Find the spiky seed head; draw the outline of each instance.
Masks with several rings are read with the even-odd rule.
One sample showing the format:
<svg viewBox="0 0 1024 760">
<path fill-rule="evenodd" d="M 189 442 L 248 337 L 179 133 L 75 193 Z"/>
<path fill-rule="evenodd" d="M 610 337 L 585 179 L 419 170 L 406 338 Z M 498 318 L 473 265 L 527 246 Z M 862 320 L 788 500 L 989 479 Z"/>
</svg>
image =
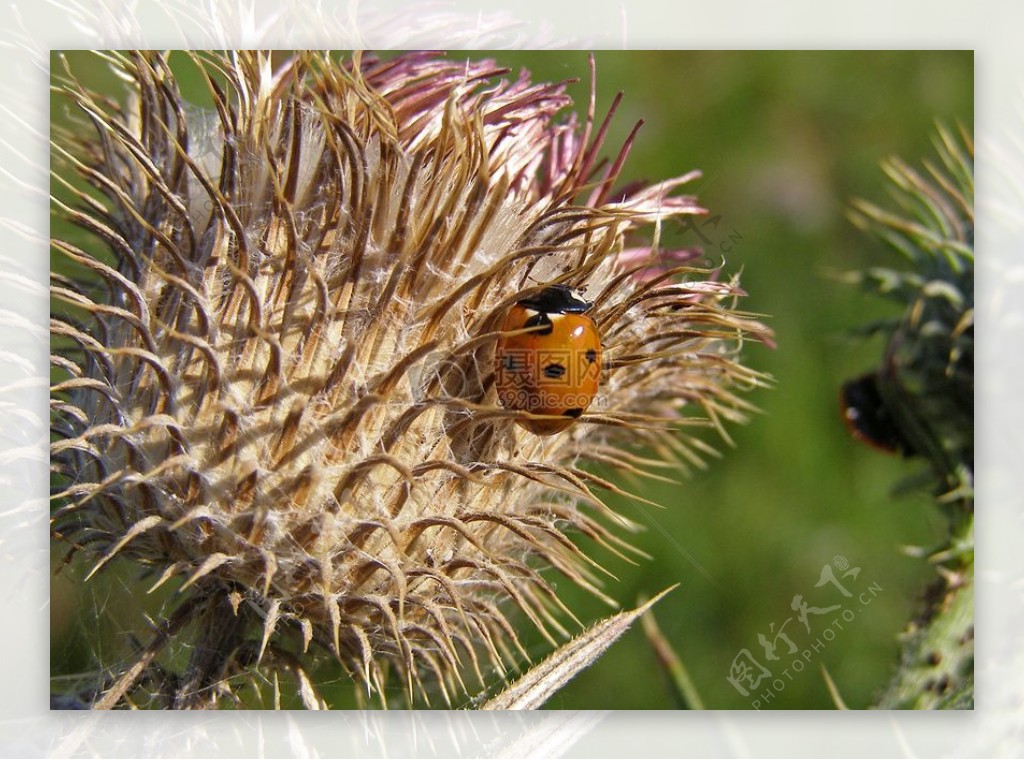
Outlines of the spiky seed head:
<svg viewBox="0 0 1024 760">
<path fill-rule="evenodd" d="M 735 393 L 761 382 L 734 354 L 744 335 L 766 336 L 763 326 L 734 310 L 737 285 L 680 263 L 678 252 L 659 253 L 658 232 L 666 221 L 703 210 L 676 190 L 696 174 L 621 192 L 614 187 L 633 135 L 607 164 L 598 157 L 607 124 L 596 125 L 593 97 L 584 121 L 559 116 L 570 103 L 564 86 L 504 80 L 495 64 L 412 52 L 389 60 L 304 53 L 272 67 L 269 53 L 179 54 L 204 76 L 212 108 L 189 105 L 164 54 L 105 54 L 132 96 L 125 107 L 89 91 L 66 68 L 57 85 L 85 122 L 55 133 L 54 205 L 59 214 L 97 239 L 96 247 L 54 238 L 54 418 L 59 434 L 51 449 L 59 490 L 53 529 L 86 555 L 94 573 L 117 556 L 151 569 L 156 586 L 176 578 L 184 600 L 166 625 L 168 638 L 195 620 L 196 653 L 172 703 L 187 707 L 210 703 L 213 683 L 240 661 L 299 670 L 287 644 L 327 649 L 382 698 L 389 671 L 397 671 L 409 697 L 473 691 L 467 673 L 486 686 L 525 656 L 516 630 L 523 617 L 554 642 L 570 616 L 555 590 L 559 574 L 601 596 L 598 564 L 573 542 L 581 534 L 617 553 L 628 550 L 618 533 L 631 524 L 604 504 L 599 493 L 620 488 L 585 465 L 594 462 L 636 474 L 647 462 L 621 443 L 648 445 L 662 460 L 698 462 L 707 444 L 670 428 L 742 419 L 747 406 Z M 556 435 L 540 438 L 514 423 L 530 412 L 503 409 L 494 389 L 493 355 L 503 316 L 514 302 L 556 283 L 584 292 L 602 336 L 604 361 L 600 397 L 575 425 Z M 110 705 L 133 686 L 126 676 L 106 698 Z"/>
</svg>

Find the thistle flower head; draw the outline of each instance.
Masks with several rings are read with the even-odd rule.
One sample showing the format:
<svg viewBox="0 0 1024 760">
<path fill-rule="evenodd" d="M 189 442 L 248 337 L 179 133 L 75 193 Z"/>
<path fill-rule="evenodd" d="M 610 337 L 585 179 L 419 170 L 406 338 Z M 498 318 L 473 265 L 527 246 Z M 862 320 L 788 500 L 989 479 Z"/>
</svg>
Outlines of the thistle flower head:
<svg viewBox="0 0 1024 760">
<path fill-rule="evenodd" d="M 905 454 L 923 456 L 930 464 L 938 492 L 964 505 L 973 505 L 974 431 L 974 210 L 973 144 L 969 135 L 940 128 L 936 142 L 941 165 L 926 164 L 926 174 L 895 158 L 884 165 L 898 210 L 892 211 L 864 201 L 856 201 L 851 217 L 858 226 L 883 241 L 904 260 L 905 268 L 877 267 L 851 275 L 853 280 L 900 305 L 899 315 L 870 327 L 887 341 L 880 368 L 847 386 L 875 410 L 885 438 Z"/>
<path fill-rule="evenodd" d="M 639 474 L 650 460 L 631 448 L 645 444 L 662 460 L 700 462 L 707 443 L 671 428 L 742 419 L 746 405 L 735 393 L 760 382 L 734 355 L 744 334 L 764 335 L 763 327 L 732 308 L 739 289 L 660 250 L 658 233 L 664 221 L 703 210 L 676 189 L 695 174 L 621 192 L 615 186 L 634 135 L 608 162 L 599 157 L 608 121 L 597 124 L 593 96 L 584 120 L 560 115 L 571 104 L 564 86 L 503 79 L 495 64 L 413 52 L 390 60 L 303 53 L 274 68 L 267 54 L 186 55 L 204 77 L 212 108 L 187 104 L 166 55 L 107 54 L 132 96 L 125 106 L 88 91 L 66 70 L 57 83 L 84 123 L 55 134 L 54 206 L 59 214 L 92 235 L 95 246 L 54 238 L 54 462 L 58 494 L 53 529 L 87 557 L 94 573 L 118 556 L 150 570 L 154 586 L 177 582 L 183 600 L 164 626 L 165 639 L 194 627 L 195 652 L 172 703 L 199 707 L 217 698 L 210 686 L 246 663 L 296 672 L 308 705 L 317 705 L 294 652 L 326 649 L 380 697 L 393 671 L 409 697 L 453 696 L 487 686 L 524 658 L 517 626 L 524 617 L 553 642 L 566 633 L 567 611 L 556 592 L 560 576 L 601 595 L 598 563 L 573 542 L 582 534 L 617 554 L 629 549 L 617 533 L 631 524 L 604 504 L 600 493 L 621 490 L 588 464 Z M 493 357 L 509 308 L 554 284 L 585 293 L 602 343 L 601 385 L 594 403 L 569 429 L 542 437 L 517 424 L 536 415 L 498 403 Z M 106 693 L 109 706 L 134 687 L 135 672 Z M 147 669 L 160 645 L 155 642 L 139 662 Z"/>
</svg>

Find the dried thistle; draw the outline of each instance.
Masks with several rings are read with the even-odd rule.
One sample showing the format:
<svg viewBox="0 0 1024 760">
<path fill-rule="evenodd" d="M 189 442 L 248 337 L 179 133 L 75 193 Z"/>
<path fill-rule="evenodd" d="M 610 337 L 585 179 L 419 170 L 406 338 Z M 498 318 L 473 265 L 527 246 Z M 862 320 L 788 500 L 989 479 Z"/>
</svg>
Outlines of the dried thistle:
<svg viewBox="0 0 1024 760">
<path fill-rule="evenodd" d="M 744 335 L 766 336 L 763 326 L 733 309 L 739 288 L 658 249 L 662 222 L 702 211 L 693 198 L 672 194 L 696 174 L 622 192 L 615 186 L 636 130 L 608 163 L 598 160 L 609 118 L 597 126 L 593 93 L 584 123 L 558 115 L 571 104 L 563 84 L 531 84 L 526 74 L 509 83 L 492 61 L 449 60 L 418 52 L 386 60 L 357 55 L 341 63 L 325 53 L 299 54 L 273 69 L 269 53 L 177 54 L 198 68 L 215 107 L 207 110 L 186 103 L 167 55 L 109 53 L 104 56 L 129 86 L 126 107 L 83 88 L 67 65 L 55 85 L 85 120 L 54 133 L 54 209 L 98 243 L 89 248 L 55 237 L 53 287 L 55 533 L 83 555 L 95 574 L 117 557 L 151 573 L 154 587 L 177 583 L 180 602 L 133 665 L 116 673 L 97 706 L 114 707 L 138 692 L 142 679 L 162 681 L 156 706 L 215 707 L 238 671 L 290 672 L 307 707 L 323 706 L 306 673 L 309 651 L 326 650 L 382 701 L 390 678 L 397 677 L 409 703 L 440 693 L 447 702 L 501 683 L 526 656 L 517 631 L 523 616 L 554 644 L 568 635 L 556 580 L 559 575 L 615 604 L 600 588 L 601 566 L 573 542 L 581 534 L 619 556 L 631 549 L 617 533 L 634 526 L 603 503 L 600 491 L 623 492 L 589 464 L 637 475 L 670 463 L 700 463 L 709 445 L 684 430 L 742 420 L 748 405 L 735 394 L 761 381 L 735 357 Z M 501 407 L 494 386 L 494 352 L 504 315 L 516 301 L 554 283 L 585 291 L 603 342 L 602 386 L 592 407 L 566 431 L 542 438 L 515 424 L 531 413 Z M 189 640 L 193 657 L 179 678 L 157 662 L 173 640 Z M 653 226 L 649 256 L 637 256 L 637 233 Z"/>
</svg>

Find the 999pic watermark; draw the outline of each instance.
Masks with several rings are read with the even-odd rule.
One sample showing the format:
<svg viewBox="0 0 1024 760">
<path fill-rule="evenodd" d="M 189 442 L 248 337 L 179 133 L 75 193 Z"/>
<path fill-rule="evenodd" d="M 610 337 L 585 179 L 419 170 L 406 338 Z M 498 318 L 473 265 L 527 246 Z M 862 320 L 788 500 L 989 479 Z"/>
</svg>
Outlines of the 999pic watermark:
<svg viewBox="0 0 1024 760">
<path fill-rule="evenodd" d="M 676 224 L 682 233 L 692 232 L 698 237 L 705 249 L 716 248 L 723 253 L 730 253 L 744 237 L 734 228 L 726 229 L 718 229 L 722 219 L 722 214 L 716 214 L 698 222 L 693 216 L 686 216 Z"/>
<path fill-rule="evenodd" d="M 789 608 L 796 614 L 788 616 L 780 625 L 770 624 L 767 635 L 759 633 L 757 639 L 762 651 L 757 658 L 745 647 L 732 660 L 726 680 L 743 696 L 749 698 L 753 709 L 768 707 L 797 675 L 802 672 L 821 651 L 839 636 L 858 614 L 871 604 L 882 588 L 877 582 L 866 583 L 859 580 L 861 567 L 851 567 L 846 558 L 839 555 L 822 567 L 814 588 L 830 587 L 832 604 L 825 606 L 811 605 L 801 593 L 793 596 Z M 787 632 L 787 627 L 796 620 L 798 624 Z"/>
</svg>

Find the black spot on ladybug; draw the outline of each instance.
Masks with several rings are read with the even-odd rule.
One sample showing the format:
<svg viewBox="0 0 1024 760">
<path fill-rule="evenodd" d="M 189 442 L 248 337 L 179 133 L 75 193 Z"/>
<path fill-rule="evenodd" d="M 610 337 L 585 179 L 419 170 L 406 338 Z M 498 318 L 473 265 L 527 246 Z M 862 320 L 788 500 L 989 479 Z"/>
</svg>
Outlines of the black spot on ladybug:
<svg viewBox="0 0 1024 760">
<path fill-rule="evenodd" d="M 577 418 L 581 416 L 584 410 L 578 407 L 565 410 L 561 415 L 564 416 L 573 418 Z"/>
<path fill-rule="evenodd" d="M 555 363 L 544 366 L 543 373 L 547 378 L 556 379 L 563 377 L 565 375 L 566 369 L 563 365 Z"/>
<path fill-rule="evenodd" d="M 524 324 L 524 328 L 530 328 L 541 327 L 530 334 L 537 335 L 550 335 L 553 331 L 553 325 L 547 313 L 539 312 L 528 318 Z"/>
<path fill-rule="evenodd" d="M 593 349 L 587 350 L 585 355 L 587 362 L 593 364 L 596 360 L 597 356 L 597 352 Z"/>
</svg>

